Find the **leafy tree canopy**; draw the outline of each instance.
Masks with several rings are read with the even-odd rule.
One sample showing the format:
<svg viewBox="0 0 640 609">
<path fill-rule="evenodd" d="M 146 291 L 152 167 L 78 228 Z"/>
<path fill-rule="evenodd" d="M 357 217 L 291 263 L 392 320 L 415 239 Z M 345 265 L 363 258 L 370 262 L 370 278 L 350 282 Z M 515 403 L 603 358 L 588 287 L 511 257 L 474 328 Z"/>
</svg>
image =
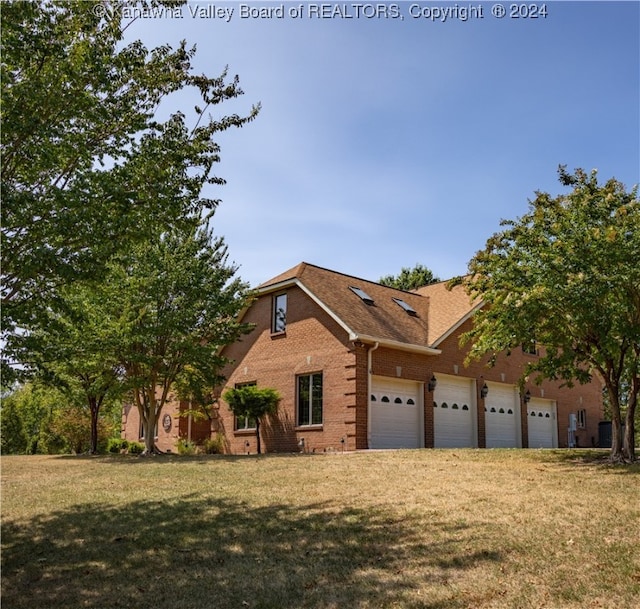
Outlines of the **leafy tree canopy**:
<svg viewBox="0 0 640 609">
<path fill-rule="evenodd" d="M 411 291 L 423 286 L 441 281 L 438 277 L 434 276 L 433 272 L 425 266 L 421 264 L 417 264 L 414 268 L 403 267 L 401 271 L 397 276 L 389 275 L 380 278 L 379 283 L 383 285 L 407 291 Z"/>
<path fill-rule="evenodd" d="M 259 388 L 254 385 L 247 385 L 227 390 L 222 397 L 227 403 L 230 409 L 236 417 L 245 417 L 255 420 L 256 426 L 257 452 L 261 454 L 260 435 L 260 422 L 263 417 L 270 414 L 275 414 L 281 398 L 277 391 L 271 388 Z"/>
<path fill-rule="evenodd" d="M 109 264 L 106 281 L 99 286 L 96 294 L 112 327 L 115 356 L 124 369 L 125 385 L 133 394 L 143 423 L 147 453 L 154 452 L 153 433 L 162 408 L 169 398 L 169 392 L 175 388 L 182 389 L 182 399 L 197 399 L 221 382 L 221 369 L 227 361 L 220 355 L 221 347 L 238 339 L 250 326 L 237 322 L 238 314 L 246 305 L 250 295 L 247 285 L 234 276 L 238 268 L 228 262 L 227 248 L 222 238 L 214 238 L 210 230 L 195 226 L 169 232 L 147 243 L 140 243 Z"/>
<path fill-rule="evenodd" d="M 541 356 L 530 363 L 524 375 L 535 372 L 546 378 L 585 383 L 595 375 L 605 384 L 612 412 L 613 426 L 612 460 L 634 459 L 634 416 L 640 384 L 640 222 L 640 205 L 637 187 L 628 192 L 615 178 L 599 185 L 596 170 L 589 174 L 579 168 L 571 175 L 563 165 L 559 170 L 560 181 L 571 192 L 554 197 L 538 191 L 526 214 L 517 220 L 503 220 L 503 230 L 493 235 L 469 263 L 469 275 L 451 282 L 464 284 L 469 294 L 485 303 L 476 315 L 474 327 L 462 339 L 472 341 L 470 356 L 494 355 L 534 339 L 544 347 Z M 621 435 L 621 406 L 624 402 L 627 407 L 624 442 Z"/>
<path fill-rule="evenodd" d="M 214 78 L 194 73 L 191 64 L 195 51 L 184 42 L 174 49 L 167 45 L 148 50 L 139 40 L 126 45 L 122 37 L 126 24 L 121 23 L 122 7 L 141 3 L 122 1 L 110 2 L 107 20 L 93 2 L 3 2 L 1 14 L 2 40 L 1 106 L 2 134 L 2 323 L 5 337 L 25 324 L 34 324 L 43 310 L 55 306 L 56 289 L 80 278 L 97 278 L 104 270 L 105 261 L 115 252 L 158 231 L 213 211 L 219 201 L 201 195 L 205 184 L 221 185 L 225 181 L 212 173 L 221 151 L 213 138 L 219 132 L 246 124 L 256 116 L 260 107 L 253 107 L 244 117 L 234 114 L 213 118 L 207 111 L 242 94 L 238 78 L 228 79 L 226 71 Z M 193 126 L 182 111 L 170 112 L 165 121 L 158 118 L 158 108 L 171 109 L 171 94 L 186 87 L 197 89 L 202 101 L 193 110 Z M 143 5 L 157 4 L 156 0 L 146 0 Z"/>
</svg>

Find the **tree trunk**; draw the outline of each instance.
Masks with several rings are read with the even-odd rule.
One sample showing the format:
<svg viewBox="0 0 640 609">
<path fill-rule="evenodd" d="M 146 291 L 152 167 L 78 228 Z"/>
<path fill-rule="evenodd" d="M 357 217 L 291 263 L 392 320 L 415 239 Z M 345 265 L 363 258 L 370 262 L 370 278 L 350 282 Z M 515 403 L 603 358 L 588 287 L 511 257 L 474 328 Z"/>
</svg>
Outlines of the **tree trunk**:
<svg viewBox="0 0 640 609">
<path fill-rule="evenodd" d="M 89 397 L 89 402 L 91 418 L 91 427 L 90 450 L 90 454 L 98 454 L 98 425 L 99 407 L 99 403 L 95 397 Z"/>
<path fill-rule="evenodd" d="M 623 443 L 620 401 L 619 385 L 610 369 L 609 375 L 603 375 L 603 379 L 605 383 L 611 409 L 612 427 L 612 437 L 611 450 L 609 458 L 612 463 L 621 463 L 625 461 L 623 450 Z"/>
<path fill-rule="evenodd" d="M 259 418 L 256 418 L 256 430 L 257 450 L 257 454 L 261 454 L 261 450 L 260 431 L 260 423 Z"/>
<path fill-rule="evenodd" d="M 630 462 L 634 462 L 636 458 L 635 451 L 635 417 L 637 402 L 638 392 L 640 388 L 640 379 L 634 378 L 632 382 L 632 387 L 630 392 L 626 415 L 623 446 L 623 453 Z"/>
<path fill-rule="evenodd" d="M 140 395 L 138 404 L 142 425 L 144 437 L 144 443 L 145 447 L 141 455 L 144 456 L 156 454 L 158 452 L 155 443 L 155 430 L 157 419 L 155 400 L 155 396 L 151 399 L 145 399 L 145 395 Z"/>
</svg>

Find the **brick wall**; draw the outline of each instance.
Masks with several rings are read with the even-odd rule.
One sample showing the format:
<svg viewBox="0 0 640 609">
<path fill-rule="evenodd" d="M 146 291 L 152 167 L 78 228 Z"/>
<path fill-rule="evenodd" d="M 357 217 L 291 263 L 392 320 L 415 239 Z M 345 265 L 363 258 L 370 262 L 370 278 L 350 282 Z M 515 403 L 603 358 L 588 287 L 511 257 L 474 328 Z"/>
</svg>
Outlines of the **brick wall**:
<svg viewBox="0 0 640 609">
<path fill-rule="evenodd" d="M 282 397 L 277 416 L 268 418 L 261 426 L 262 452 L 296 452 L 301 450 L 300 441 L 304 439 L 304 450 L 310 452 L 368 449 L 368 361 L 371 345 L 350 342 L 345 330 L 299 288 L 289 288 L 288 295 L 286 332 L 277 334 L 271 332 L 272 295 L 261 296 L 246 314 L 244 321 L 255 324 L 253 331 L 225 349 L 223 354 L 234 362 L 225 369 L 227 383 L 218 390 L 218 395 L 239 384 L 250 383 L 277 389 Z M 486 438 L 484 403 L 478 392 L 485 381 L 516 385 L 527 361 L 535 357 L 516 349 L 509 355 L 499 356 L 495 367 L 488 368 L 485 360 L 464 365 L 466 350 L 459 347 L 458 336 L 470 328 L 469 320 L 439 345 L 440 355 L 418 354 L 380 347 L 371 352 L 371 374 L 423 382 L 424 424 L 425 447 L 434 446 L 433 396 L 426 387 L 432 375 L 443 374 L 475 379 L 477 391 L 477 434 L 479 447 L 484 447 Z M 567 430 L 570 414 L 582 409 L 586 411 L 586 428 L 576 431 L 578 446 L 591 446 L 598 437 L 598 422 L 603 418 L 600 382 L 571 389 L 546 381 L 537 386 L 532 380 L 525 385 L 533 396 L 555 401 L 557 405 L 557 430 L 559 447 L 567 446 Z M 256 453 L 255 430 L 234 430 L 234 418 L 224 401 L 220 399 L 213 420 L 191 425 L 192 439 L 199 441 L 219 431 L 225 435 L 225 451 L 231 453 Z M 321 372 L 323 376 L 323 423 L 316 426 L 297 426 L 296 388 L 297 376 Z M 163 450 L 174 450 L 178 437 L 188 437 L 187 419 L 177 417 L 178 404 L 172 402 L 163 409 L 171 414 L 173 423 L 169 432 L 162 429 L 162 416 L 156 445 Z M 126 408 L 123 417 L 123 436 L 138 441 L 139 418 L 136 408 Z M 521 400 L 522 446 L 527 447 L 527 405 Z"/>
<path fill-rule="evenodd" d="M 157 433 L 155 442 L 158 449 L 164 452 L 171 451 L 175 451 L 175 446 L 178 439 L 181 435 L 180 425 L 182 420 L 177 416 L 178 412 L 177 403 L 173 395 L 169 395 L 169 400 L 164 406 L 159 416 Z M 136 405 L 128 403 L 123 408 L 122 418 L 121 437 L 129 441 L 144 442 L 141 436 L 141 428 L 139 411 Z M 165 415 L 169 415 L 170 420 L 166 420 L 167 425 L 165 427 Z"/>
<path fill-rule="evenodd" d="M 498 357 L 494 367 L 486 367 L 487 359 L 473 362 L 466 367 L 463 363 L 468 350 L 467 346 L 461 349 L 459 345 L 459 335 L 467 331 L 472 327 L 469 319 L 451 336 L 437 347 L 442 350 L 442 354 L 435 358 L 434 371 L 437 378 L 438 372 L 477 379 L 478 393 L 478 438 L 480 447 L 484 447 L 484 411 L 479 391 L 485 381 L 490 381 L 509 384 L 517 384 L 526 363 L 538 356 L 524 353 L 521 348 L 514 349 L 510 355 L 503 354 Z M 533 377 L 525 386 L 532 396 L 556 401 L 557 409 L 558 441 L 559 447 L 567 447 L 567 430 L 570 413 L 575 413 L 580 409 L 586 409 L 586 428 L 577 430 L 576 436 L 579 446 L 590 447 L 598 440 L 598 422 L 602 420 L 602 386 L 599 380 L 595 379 L 588 385 L 576 384 L 573 388 L 561 387 L 559 382 L 543 381 L 541 385 L 537 385 Z M 522 445 L 527 448 L 527 422 L 526 405 L 521 403 L 522 434 Z"/>
<path fill-rule="evenodd" d="M 227 382 L 221 393 L 227 389 L 243 383 L 255 382 L 259 387 L 271 387 L 277 389 L 282 397 L 277 416 L 268 418 L 261 426 L 262 448 L 263 452 L 296 451 L 301 450 L 300 441 L 304 439 L 304 450 L 311 452 L 330 450 L 353 450 L 362 444 L 357 427 L 358 416 L 366 403 L 366 390 L 356 392 L 356 379 L 367 373 L 362 366 L 363 350 L 355 348 L 347 339 L 346 332 L 333 319 L 298 288 L 290 288 L 288 292 L 286 333 L 271 334 L 271 295 L 261 296 L 247 313 L 244 321 L 256 324 L 256 328 L 239 342 L 225 349 L 223 354 L 236 362 L 226 370 Z M 298 375 L 323 373 L 323 423 L 318 426 L 297 426 L 296 385 Z M 229 451 L 233 453 L 256 452 L 255 432 L 234 431 L 234 418 L 227 405 L 221 400 L 219 409 L 220 425 L 227 437 Z"/>
</svg>

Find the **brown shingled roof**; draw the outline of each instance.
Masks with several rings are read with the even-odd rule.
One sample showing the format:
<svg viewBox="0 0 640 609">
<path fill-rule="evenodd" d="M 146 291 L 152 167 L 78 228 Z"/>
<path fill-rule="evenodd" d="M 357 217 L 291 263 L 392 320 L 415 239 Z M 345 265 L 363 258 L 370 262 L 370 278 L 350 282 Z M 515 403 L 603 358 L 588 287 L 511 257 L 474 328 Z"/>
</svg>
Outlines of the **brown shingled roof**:
<svg viewBox="0 0 640 609">
<path fill-rule="evenodd" d="M 289 282 L 302 285 L 328 311 L 347 328 L 355 334 L 382 340 L 423 347 L 431 346 L 470 312 L 473 308 L 463 290 L 456 288 L 449 293 L 443 283 L 425 287 L 411 293 L 302 262 L 285 272 L 260 285 L 258 291 L 267 292 Z M 373 300 L 373 304 L 368 304 L 350 288 L 361 288 Z M 393 298 L 403 301 L 414 310 L 416 314 L 409 314 Z"/>
<path fill-rule="evenodd" d="M 461 285 L 457 286 L 450 290 L 446 287 L 447 282 L 443 281 L 418 288 L 415 292 L 421 296 L 429 298 L 430 302 L 429 327 L 428 341 L 430 346 L 437 346 L 450 332 L 467 319 L 470 314 L 480 305 L 480 301 L 472 301 Z"/>
</svg>

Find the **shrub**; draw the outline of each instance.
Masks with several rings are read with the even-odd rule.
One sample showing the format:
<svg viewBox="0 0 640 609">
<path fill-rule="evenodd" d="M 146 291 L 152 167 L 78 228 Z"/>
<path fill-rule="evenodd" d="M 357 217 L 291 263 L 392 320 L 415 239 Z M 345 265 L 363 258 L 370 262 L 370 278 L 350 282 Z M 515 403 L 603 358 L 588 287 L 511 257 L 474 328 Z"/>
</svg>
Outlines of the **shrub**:
<svg viewBox="0 0 640 609">
<path fill-rule="evenodd" d="M 129 443 L 126 439 L 118 438 L 109 438 L 107 445 L 107 451 L 110 453 L 119 453 L 122 451 L 126 451 L 129 447 Z"/>
<path fill-rule="evenodd" d="M 222 434 L 218 432 L 213 439 L 211 438 L 204 441 L 203 446 L 204 452 L 207 454 L 222 454 L 224 451 L 224 438 Z"/>
<path fill-rule="evenodd" d="M 140 454 L 144 451 L 145 447 L 143 443 L 131 441 L 132 442 L 128 442 L 128 452 L 131 454 Z"/>
<path fill-rule="evenodd" d="M 177 450 L 180 455 L 191 455 L 195 454 L 196 450 L 196 445 L 192 440 L 187 440 L 180 438 L 177 443 Z"/>
</svg>

